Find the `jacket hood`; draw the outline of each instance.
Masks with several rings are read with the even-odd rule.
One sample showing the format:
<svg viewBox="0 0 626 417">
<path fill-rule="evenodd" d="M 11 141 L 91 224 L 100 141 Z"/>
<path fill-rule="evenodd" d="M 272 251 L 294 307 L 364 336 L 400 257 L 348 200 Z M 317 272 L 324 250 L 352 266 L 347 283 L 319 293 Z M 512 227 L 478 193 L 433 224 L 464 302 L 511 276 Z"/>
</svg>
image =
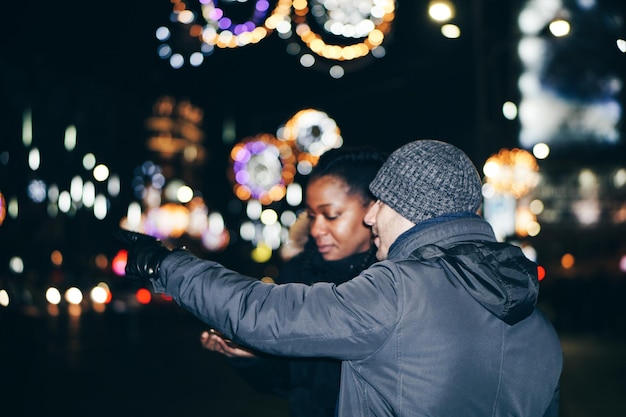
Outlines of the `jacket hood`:
<svg viewBox="0 0 626 417">
<path fill-rule="evenodd" d="M 448 247 L 443 247 L 433 244 L 424 245 L 416 249 L 413 253 L 419 260 L 427 262 L 436 262 L 448 272 L 448 276 L 455 280 L 466 289 L 478 303 L 505 322 L 512 325 L 531 315 L 537 300 L 539 287 L 537 275 L 537 268 L 535 263 L 527 259 L 519 247 L 506 243 L 485 241 L 473 242 L 458 242 Z"/>
</svg>

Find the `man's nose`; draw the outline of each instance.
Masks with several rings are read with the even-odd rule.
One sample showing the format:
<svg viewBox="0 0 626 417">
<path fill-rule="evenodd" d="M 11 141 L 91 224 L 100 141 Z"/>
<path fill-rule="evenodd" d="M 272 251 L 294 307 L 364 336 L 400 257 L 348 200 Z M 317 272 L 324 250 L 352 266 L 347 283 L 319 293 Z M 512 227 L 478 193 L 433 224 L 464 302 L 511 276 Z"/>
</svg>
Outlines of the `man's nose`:
<svg viewBox="0 0 626 417">
<path fill-rule="evenodd" d="M 380 200 L 376 202 L 376 204 L 371 205 L 367 212 L 366 213 L 364 219 L 365 224 L 369 225 L 367 226 L 371 226 L 374 224 L 375 220 L 376 214 L 380 206 L 380 204 L 378 204 Z"/>
</svg>

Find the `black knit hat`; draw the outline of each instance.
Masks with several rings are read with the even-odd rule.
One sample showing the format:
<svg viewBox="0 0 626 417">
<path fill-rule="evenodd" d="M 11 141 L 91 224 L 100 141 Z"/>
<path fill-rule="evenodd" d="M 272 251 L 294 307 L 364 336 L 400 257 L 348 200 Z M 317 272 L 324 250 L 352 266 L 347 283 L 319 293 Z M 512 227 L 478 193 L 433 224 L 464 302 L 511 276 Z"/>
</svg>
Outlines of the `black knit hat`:
<svg viewBox="0 0 626 417">
<path fill-rule="evenodd" d="M 401 147 L 391 154 L 369 186 L 372 193 L 379 199 L 407 219 L 416 224 L 425 220 L 447 214 L 475 212 L 480 208 L 482 201 L 482 182 L 474 165 L 465 153 L 451 144 L 434 140 L 416 140 Z"/>
</svg>

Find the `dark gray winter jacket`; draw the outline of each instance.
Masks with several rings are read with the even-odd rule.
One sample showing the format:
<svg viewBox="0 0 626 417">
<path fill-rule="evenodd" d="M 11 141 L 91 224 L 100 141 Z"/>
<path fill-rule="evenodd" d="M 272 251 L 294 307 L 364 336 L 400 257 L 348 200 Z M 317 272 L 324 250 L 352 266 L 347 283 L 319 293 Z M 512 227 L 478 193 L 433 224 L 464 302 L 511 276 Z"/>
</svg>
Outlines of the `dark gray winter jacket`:
<svg viewBox="0 0 626 417">
<path fill-rule="evenodd" d="M 558 416 L 559 379 L 562 367 L 562 354 L 559 340 L 551 324 L 535 306 L 538 290 L 536 267 L 516 246 L 496 242 L 491 227 L 481 218 L 461 217 L 421 224 L 403 234 L 391 247 L 387 260 L 375 264 L 350 281 L 339 285 L 327 283 L 274 285 L 241 275 L 214 262 L 199 259 L 183 251 L 175 251 L 163 261 L 158 279 L 153 281 L 155 291 L 167 293 L 181 306 L 237 342 L 275 355 L 337 358 L 343 360 L 339 417 L 377 416 L 486 417 L 527 417 Z"/>
</svg>

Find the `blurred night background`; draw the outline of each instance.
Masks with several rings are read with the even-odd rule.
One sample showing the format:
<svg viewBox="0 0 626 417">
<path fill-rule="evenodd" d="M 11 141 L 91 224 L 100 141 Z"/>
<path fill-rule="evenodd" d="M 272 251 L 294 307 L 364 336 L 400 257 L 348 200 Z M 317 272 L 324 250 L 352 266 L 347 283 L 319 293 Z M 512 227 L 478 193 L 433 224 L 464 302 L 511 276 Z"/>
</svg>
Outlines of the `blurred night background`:
<svg viewBox="0 0 626 417">
<path fill-rule="evenodd" d="M 561 335 L 565 358 L 562 386 L 562 417 L 626 416 L 626 132 L 623 109 L 626 104 L 626 4 L 621 0 L 394 0 L 187 0 L 147 0 L 94 3 L 70 0 L 63 2 L 11 2 L 5 4 L 0 32 L 0 413 L 4 417 L 143 415 L 162 416 L 287 416 L 285 401 L 252 391 L 219 355 L 201 349 L 199 339 L 204 325 L 175 304 L 122 277 L 125 255 L 111 233 L 120 226 L 147 233 L 260 279 L 275 277 L 281 262 L 278 252 L 299 209 L 308 172 L 322 153 L 334 147 L 373 146 L 389 152 L 410 141 L 422 138 L 446 140 L 465 150 L 484 176 L 484 214 L 500 238 L 520 245 L 540 267 L 540 304 Z"/>
</svg>

